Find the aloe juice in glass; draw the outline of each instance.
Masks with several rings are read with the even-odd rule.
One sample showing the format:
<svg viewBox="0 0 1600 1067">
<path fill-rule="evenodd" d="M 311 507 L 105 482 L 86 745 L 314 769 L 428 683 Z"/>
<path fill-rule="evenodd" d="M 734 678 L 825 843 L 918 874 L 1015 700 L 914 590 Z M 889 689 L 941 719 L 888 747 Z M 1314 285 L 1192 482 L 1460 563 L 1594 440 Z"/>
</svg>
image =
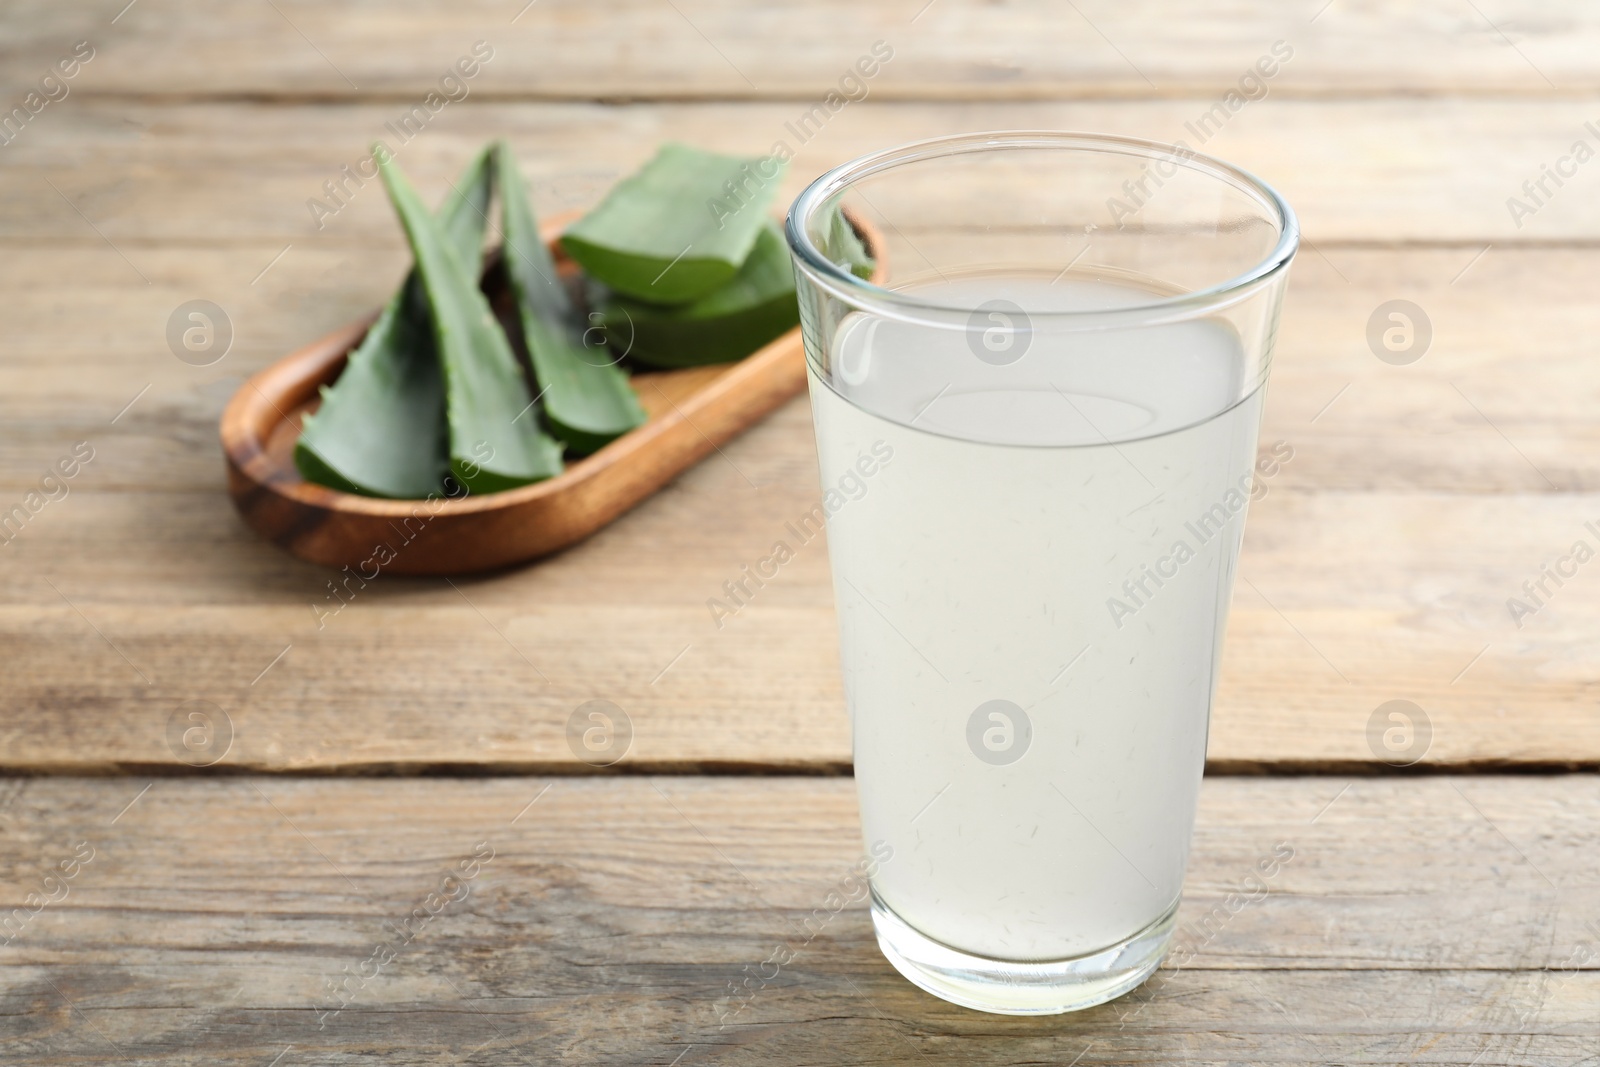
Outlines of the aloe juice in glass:
<svg viewBox="0 0 1600 1067">
<path fill-rule="evenodd" d="M 803 193 L 790 212 L 822 483 L 835 486 L 865 455 L 888 456 L 859 496 L 829 513 L 828 533 L 864 837 L 894 850 L 873 876 L 872 915 L 883 952 L 909 980 L 950 1001 L 993 1012 L 1035 1014 L 1081 1009 L 1129 991 L 1152 972 L 1169 946 L 1188 853 L 1222 639 L 1256 456 L 1257 435 L 1279 305 L 1298 236 L 1293 214 L 1276 192 L 1242 171 L 1175 145 L 1070 134 L 1008 133 L 945 139 L 879 153 L 831 171 Z M 885 242 L 894 282 L 882 289 L 851 274 L 836 219 L 840 207 Z"/>
</svg>

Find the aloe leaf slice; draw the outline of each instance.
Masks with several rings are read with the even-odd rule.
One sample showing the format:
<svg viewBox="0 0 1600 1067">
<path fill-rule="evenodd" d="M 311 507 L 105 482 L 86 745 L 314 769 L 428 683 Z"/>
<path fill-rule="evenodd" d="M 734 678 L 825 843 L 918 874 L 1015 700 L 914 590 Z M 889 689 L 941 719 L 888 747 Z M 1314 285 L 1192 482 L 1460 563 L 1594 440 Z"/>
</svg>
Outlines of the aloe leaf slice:
<svg viewBox="0 0 1600 1067">
<path fill-rule="evenodd" d="M 425 300 L 414 268 L 380 313 L 333 386 L 323 386 L 319 410 L 305 419 L 294 453 L 296 466 L 307 481 L 368 496 L 417 499 L 442 490 L 449 465 L 443 386 Z M 492 182 L 487 149 L 472 160 L 437 214 L 459 259 L 475 277 L 480 265 Z"/>
<path fill-rule="evenodd" d="M 588 454 L 646 421 L 647 417 L 624 374 L 602 343 L 585 344 L 586 323 L 561 282 L 548 248 L 541 239 L 522 178 L 510 146 L 502 142 L 496 149 L 504 234 L 504 259 L 518 307 L 524 337 L 547 420 L 553 432 L 575 453 Z"/>
<path fill-rule="evenodd" d="M 597 302 L 606 334 L 613 347 L 642 363 L 660 367 L 680 367 L 728 362 L 740 359 L 795 326 L 800 319 L 789 252 L 777 224 L 768 221 L 757 237 L 754 248 L 736 276 L 726 285 L 690 304 L 664 308 L 614 294 L 604 295 Z"/>
<path fill-rule="evenodd" d="M 434 219 L 386 151 L 378 168 L 408 237 L 431 314 L 432 329 L 443 373 L 451 474 L 472 493 L 496 492 L 552 477 L 562 470 L 560 446 L 539 429 L 528 384 L 506 338 L 476 282 L 476 272 L 468 272 L 446 237 L 444 228 Z"/>
<path fill-rule="evenodd" d="M 638 171 L 619 182 L 595 208 L 567 230 L 562 239 L 563 248 L 592 277 L 621 294 L 659 304 L 683 303 L 707 294 L 730 281 L 751 251 L 786 167 L 775 158 L 742 159 L 710 153 L 681 144 L 667 143 Z"/>
<path fill-rule="evenodd" d="M 828 228 L 821 251 L 835 264 L 863 279 L 870 279 L 875 267 L 874 261 L 852 225 L 836 204 L 829 216 Z"/>
</svg>

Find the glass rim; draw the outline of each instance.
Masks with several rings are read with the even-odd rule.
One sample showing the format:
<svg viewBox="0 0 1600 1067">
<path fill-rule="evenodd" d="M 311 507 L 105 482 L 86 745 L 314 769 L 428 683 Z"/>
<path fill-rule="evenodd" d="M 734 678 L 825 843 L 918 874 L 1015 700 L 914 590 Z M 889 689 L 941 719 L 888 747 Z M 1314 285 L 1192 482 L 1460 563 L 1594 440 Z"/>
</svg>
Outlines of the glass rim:
<svg viewBox="0 0 1600 1067">
<path fill-rule="evenodd" d="M 815 282 L 845 302 L 889 318 L 938 327 L 962 328 L 970 308 L 927 302 L 905 292 L 877 285 L 832 262 L 812 240 L 804 224 L 837 197 L 861 180 L 903 165 L 944 157 L 1013 149 L 1072 149 L 1107 152 L 1152 159 L 1168 159 L 1214 178 L 1242 191 L 1273 215 L 1279 227 L 1278 239 L 1271 251 L 1247 270 L 1200 290 L 1107 309 L 1037 311 L 1025 308 L 1034 328 L 1093 329 L 1159 324 L 1191 318 L 1247 298 L 1289 265 L 1299 247 L 1300 231 L 1296 214 L 1275 188 L 1251 172 L 1187 146 L 1117 135 L 1045 130 L 1013 130 L 952 135 L 916 141 L 870 153 L 833 168 L 814 180 L 793 202 L 785 218 L 785 235 L 792 253 Z"/>
</svg>

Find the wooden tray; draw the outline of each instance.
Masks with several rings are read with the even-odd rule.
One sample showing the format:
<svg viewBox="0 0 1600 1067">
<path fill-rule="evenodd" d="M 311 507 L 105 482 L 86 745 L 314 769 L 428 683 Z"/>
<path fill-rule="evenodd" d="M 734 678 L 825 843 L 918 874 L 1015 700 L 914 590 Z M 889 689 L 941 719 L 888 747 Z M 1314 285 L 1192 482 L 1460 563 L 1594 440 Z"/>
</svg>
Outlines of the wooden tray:
<svg viewBox="0 0 1600 1067">
<path fill-rule="evenodd" d="M 633 375 L 631 381 L 649 421 L 593 454 L 569 464 L 559 477 L 512 490 L 459 500 L 405 501 L 353 495 L 304 481 L 293 462 L 293 449 L 304 415 L 319 405 L 319 386 L 334 382 L 376 314 L 340 329 L 278 361 L 246 381 L 226 406 L 219 426 L 232 499 L 247 525 L 295 556 L 317 564 L 413 575 L 450 575 L 487 570 L 532 560 L 569 546 L 600 529 L 801 391 L 805 385 L 805 361 L 799 328 L 793 329 L 739 362 Z M 852 223 L 878 262 L 874 282 L 884 278 L 883 241 L 875 230 L 852 217 Z M 541 228 L 564 272 L 575 271 L 554 242 L 569 218 L 556 218 Z"/>
</svg>

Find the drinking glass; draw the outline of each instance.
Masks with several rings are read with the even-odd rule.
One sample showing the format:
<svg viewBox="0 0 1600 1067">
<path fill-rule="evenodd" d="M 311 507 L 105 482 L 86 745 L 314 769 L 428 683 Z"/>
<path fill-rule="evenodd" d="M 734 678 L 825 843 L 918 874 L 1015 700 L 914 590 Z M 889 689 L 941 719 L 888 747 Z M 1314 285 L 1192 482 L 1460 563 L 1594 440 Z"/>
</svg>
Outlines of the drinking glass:
<svg viewBox="0 0 1600 1067">
<path fill-rule="evenodd" d="M 1053 132 L 1006 132 L 931 140 L 866 156 L 823 175 L 796 200 L 786 222 L 797 278 L 864 838 L 873 857 L 871 913 L 882 952 L 913 983 L 956 1004 L 1013 1015 L 1068 1012 L 1132 990 L 1158 966 L 1171 941 L 1193 824 L 1223 635 L 1247 504 L 1259 492 L 1257 437 L 1279 310 L 1299 231 L 1291 208 L 1259 178 L 1179 144 Z M 866 234 L 893 266 L 893 285 L 875 286 L 850 269 Z"/>
</svg>

